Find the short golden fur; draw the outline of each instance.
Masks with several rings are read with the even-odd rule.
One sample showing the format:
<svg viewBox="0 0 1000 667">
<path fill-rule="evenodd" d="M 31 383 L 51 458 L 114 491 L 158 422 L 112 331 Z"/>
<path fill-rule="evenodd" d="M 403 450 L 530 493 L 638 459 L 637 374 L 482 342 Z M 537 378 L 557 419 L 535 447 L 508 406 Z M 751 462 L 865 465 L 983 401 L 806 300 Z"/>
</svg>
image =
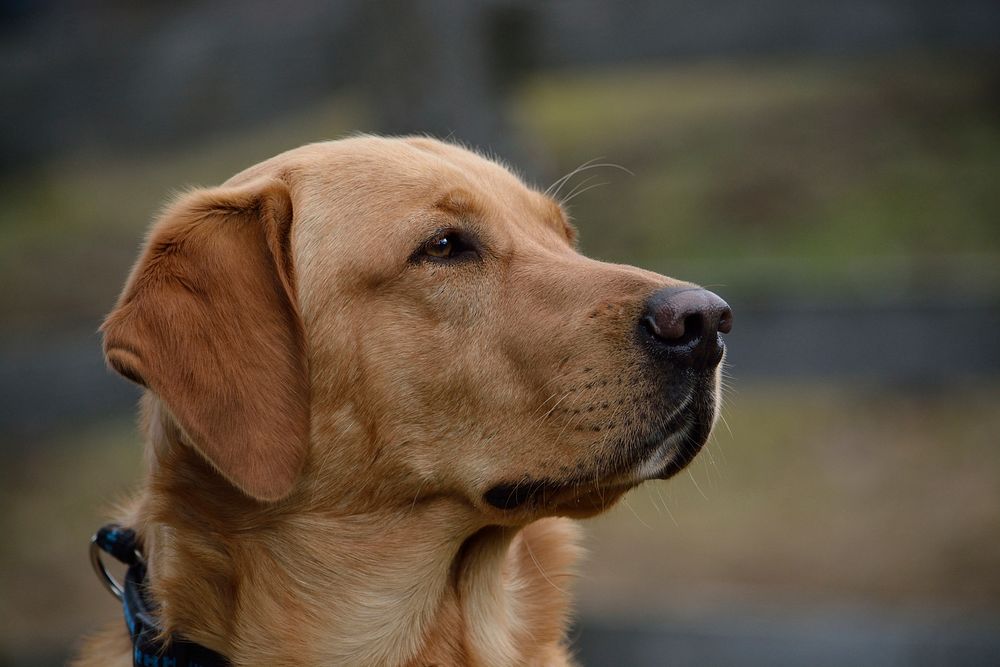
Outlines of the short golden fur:
<svg viewBox="0 0 1000 667">
<path fill-rule="evenodd" d="M 571 665 L 565 638 L 578 529 L 569 518 L 597 514 L 650 475 L 642 461 L 626 461 L 622 445 L 658 412 L 683 407 L 666 404 L 632 333 L 647 296 L 678 282 L 637 268 L 596 262 L 575 252 L 573 230 L 558 203 L 525 185 L 502 166 L 456 146 L 422 138 L 359 137 L 292 150 L 240 173 L 220 187 L 189 192 L 176 200 L 157 221 L 117 306 L 103 326 L 108 364 L 147 389 L 142 404 L 149 467 L 141 491 L 120 520 L 142 536 L 162 628 L 225 654 L 235 665 Z M 84 643 L 77 665 L 130 666 L 129 641 L 121 622 Z M 460 228 L 478 242 L 476 260 L 441 263 L 418 256 L 427 238 Z M 502 510 L 483 500 L 489 489 L 534 481 L 555 480 L 529 501 Z M 691 416 L 712 427 L 719 383 L 713 373 Z"/>
</svg>

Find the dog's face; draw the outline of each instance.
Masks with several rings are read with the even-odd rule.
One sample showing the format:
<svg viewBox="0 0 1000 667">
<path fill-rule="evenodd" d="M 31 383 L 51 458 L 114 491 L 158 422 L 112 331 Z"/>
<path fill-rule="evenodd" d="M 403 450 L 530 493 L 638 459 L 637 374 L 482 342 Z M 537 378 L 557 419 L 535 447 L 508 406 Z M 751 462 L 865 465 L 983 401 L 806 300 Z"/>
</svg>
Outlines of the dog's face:
<svg viewBox="0 0 1000 667">
<path fill-rule="evenodd" d="M 307 404 L 308 452 L 288 469 L 281 461 L 273 468 L 288 479 L 283 488 L 258 491 L 240 475 L 259 476 L 274 452 L 263 451 L 254 470 L 231 472 L 233 463 L 198 440 L 213 438 L 210 427 L 187 425 L 193 411 L 175 407 L 177 388 L 160 388 L 133 339 L 116 344 L 113 336 L 125 327 L 115 312 L 106 327 L 111 365 L 158 392 L 191 440 L 218 468 L 251 495 L 270 497 L 286 494 L 301 474 L 344 491 L 351 484 L 383 502 L 409 503 L 422 494 L 456 496 L 495 522 L 516 522 L 546 514 L 588 515 L 607 507 L 625 491 L 646 479 L 669 477 L 686 465 L 706 441 L 716 416 L 722 348 L 718 333 L 728 331 L 731 315 L 718 296 L 648 271 L 590 260 L 574 250 L 575 233 L 559 205 L 500 166 L 463 149 L 431 140 L 361 138 L 305 147 L 256 166 L 225 185 L 253 193 L 262 179 L 279 179 L 288 189 L 282 204 L 251 203 L 249 209 L 291 219 L 262 235 L 266 269 L 279 273 L 290 304 L 279 298 L 240 326 L 243 337 L 275 307 L 289 311 L 268 326 L 267 343 L 248 356 L 262 367 L 268 391 L 284 415 Z M 277 345 L 280 354 L 302 352 L 305 361 L 271 382 L 266 358 Z M 146 251 L 119 310 L 139 300 Z M 285 388 L 301 372 L 308 373 L 298 398 L 284 404 Z M 266 281 L 240 296 L 243 308 L 253 308 Z M 177 243 L 176 233 L 163 248 L 193 244 L 191 231 Z M 237 275 L 247 268 L 223 270 L 235 285 L 245 281 Z M 290 339 L 271 329 L 291 328 Z"/>
</svg>

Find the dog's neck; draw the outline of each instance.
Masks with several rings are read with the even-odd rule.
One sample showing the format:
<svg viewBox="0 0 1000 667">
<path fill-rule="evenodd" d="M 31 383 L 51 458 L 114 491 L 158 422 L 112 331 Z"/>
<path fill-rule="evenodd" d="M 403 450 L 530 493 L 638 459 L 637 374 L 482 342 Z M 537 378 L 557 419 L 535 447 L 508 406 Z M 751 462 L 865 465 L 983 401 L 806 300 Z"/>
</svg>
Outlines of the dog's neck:
<svg viewBox="0 0 1000 667">
<path fill-rule="evenodd" d="M 562 644 L 569 602 L 567 591 L 578 552 L 576 526 L 565 519 L 544 519 L 520 528 L 484 526 L 468 507 L 445 495 L 416 500 L 408 506 L 351 512 L 330 506 L 328 500 L 307 492 L 277 505 L 256 504 L 235 490 L 182 441 L 182 436 L 167 420 L 153 418 L 149 430 L 152 442 L 149 481 L 132 521 L 144 538 L 153 595 L 160 605 L 162 627 L 227 655 L 235 664 L 442 665 L 558 665 L 568 661 Z"/>
</svg>

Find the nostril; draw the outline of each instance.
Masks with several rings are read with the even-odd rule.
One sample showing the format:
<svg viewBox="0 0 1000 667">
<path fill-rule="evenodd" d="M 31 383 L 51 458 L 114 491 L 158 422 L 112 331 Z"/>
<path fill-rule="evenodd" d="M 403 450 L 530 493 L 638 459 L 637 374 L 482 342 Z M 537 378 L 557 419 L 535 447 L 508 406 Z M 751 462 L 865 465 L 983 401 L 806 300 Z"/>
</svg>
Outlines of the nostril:
<svg viewBox="0 0 1000 667">
<path fill-rule="evenodd" d="M 654 319 L 651 315 L 645 315 L 641 320 L 641 325 L 645 328 L 647 333 L 651 336 L 655 337 L 659 337 L 659 332 L 656 323 Z"/>
<path fill-rule="evenodd" d="M 702 336 L 705 327 L 703 314 L 699 313 L 692 313 L 676 318 L 672 316 L 664 318 L 659 318 L 647 315 L 642 322 L 650 334 L 671 346 L 683 346 L 696 340 Z"/>
<path fill-rule="evenodd" d="M 684 345 L 701 337 L 704 327 L 704 320 L 702 315 L 699 313 L 686 316 L 683 321 L 684 331 L 681 337 L 676 340 L 674 344 Z"/>
<path fill-rule="evenodd" d="M 732 331 L 733 318 L 731 309 L 727 306 L 721 313 L 718 325 L 718 330 L 720 333 L 727 334 Z"/>
</svg>

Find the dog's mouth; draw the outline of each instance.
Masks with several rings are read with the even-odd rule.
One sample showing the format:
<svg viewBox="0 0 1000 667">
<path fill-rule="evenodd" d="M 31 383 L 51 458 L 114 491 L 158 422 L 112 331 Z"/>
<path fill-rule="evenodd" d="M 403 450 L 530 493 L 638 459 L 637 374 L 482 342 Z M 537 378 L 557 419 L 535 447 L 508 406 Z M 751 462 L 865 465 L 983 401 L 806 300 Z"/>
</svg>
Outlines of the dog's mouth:
<svg viewBox="0 0 1000 667">
<path fill-rule="evenodd" d="M 693 404 L 682 410 L 663 428 L 654 433 L 639 449 L 641 463 L 637 467 L 636 476 L 643 481 L 653 479 L 669 479 L 681 471 L 691 463 L 707 442 L 713 428 L 715 417 L 715 407 L 714 402 L 707 404 Z"/>
<path fill-rule="evenodd" d="M 644 481 L 655 479 L 669 479 L 684 469 L 698 454 L 709 438 L 715 419 L 715 401 L 696 392 L 683 401 L 676 411 L 659 423 L 651 424 L 646 432 L 623 439 L 610 448 L 605 460 L 594 463 L 589 471 L 567 478 L 526 477 L 493 485 L 483 495 L 484 502 L 495 509 L 507 511 L 545 511 L 568 516 L 589 516 L 608 509 L 626 492 Z"/>
</svg>

